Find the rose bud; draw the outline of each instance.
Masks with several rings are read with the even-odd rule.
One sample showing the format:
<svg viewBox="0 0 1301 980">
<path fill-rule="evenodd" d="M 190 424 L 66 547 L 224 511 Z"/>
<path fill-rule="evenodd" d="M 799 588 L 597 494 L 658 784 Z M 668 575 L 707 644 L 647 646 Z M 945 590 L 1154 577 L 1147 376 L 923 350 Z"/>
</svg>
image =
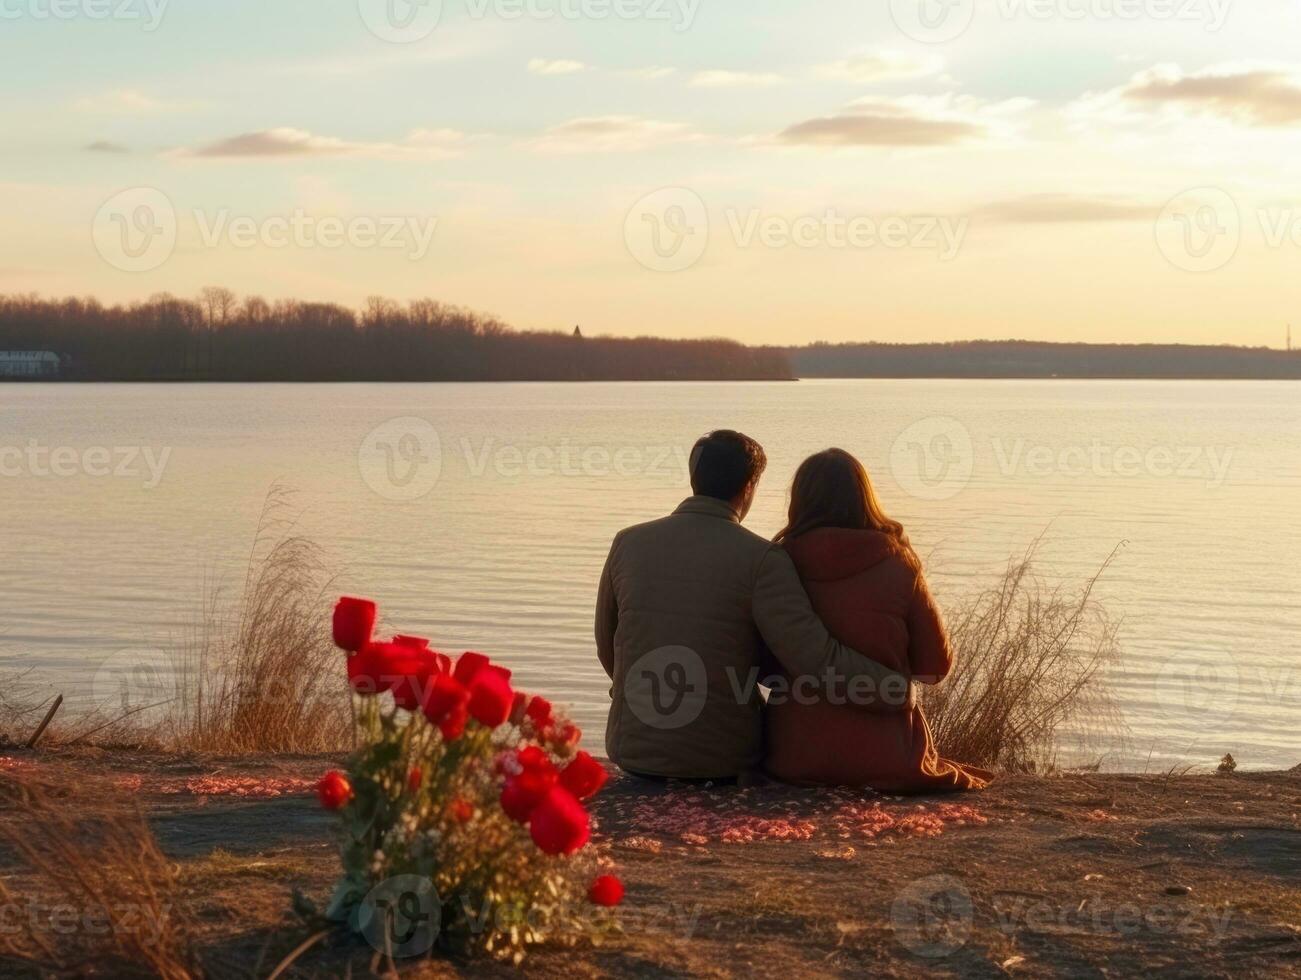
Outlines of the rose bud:
<svg viewBox="0 0 1301 980">
<path fill-rule="evenodd" d="M 354 653 L 364 648 L 371 640 L 377 616 L 377 606 L 373 601 L 352 597 L 343 597 L 336 604 L 333 615 L 333 638 L 336 645 L 345 650 Z"/>
<path fill-rule="evenodd" d="M 332 771 L 325 774 L 318 783 L 316 789 L 319 801 L 326 810 L 336 811 L 342 809 L 353 799 L 354 795 L 351 785 L 347 778 L 342 772 Z"/>
<path fill-rule="evenodd" d="M 413 794 L 418 793 L 422 785 L 423 779 L 423 771 L 418 767 L 414 767 L 409 770 L 407 783 L 409 791 Z"/>
<path fill-rule="evenodd" d="M 527 716 L 539 730 L 545 730 L 552 720 L 552 704 L 546 699 L 536 695 L 530 701 L 527 708 Z"/>
<path fill-rule="evenodd" d="M 514 695 L 509 721 L 512 726 L 519 726 L 523 721 L 526 716 L 526 712 L 529 696 L 522 692 L 517 691 Z"/>
<path fill-rule="evenodd" d="M 616 877 L 611 875 L 604 875 L 594 880 L 589 890 L 589 898 L 592 903 L 605 907 L 615 907 L 621 904 L 625 895 L 623 883 Z"/>
</svg>

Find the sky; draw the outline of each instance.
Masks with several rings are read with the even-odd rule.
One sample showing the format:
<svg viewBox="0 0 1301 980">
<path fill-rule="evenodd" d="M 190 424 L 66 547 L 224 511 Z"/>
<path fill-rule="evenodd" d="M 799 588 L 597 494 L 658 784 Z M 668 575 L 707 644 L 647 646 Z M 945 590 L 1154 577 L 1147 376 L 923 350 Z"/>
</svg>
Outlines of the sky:
<svg viewBox="0 0 1301 980">
<path fill-rule="evenodd" d="M 727 336 L 751 343 L 992 339 L 1282 345 L 1289 319 L 1301 330 L 1301 66 L 1298 0 L 443 0 L 0 0 L 0 292 L 91 295 L 113 303 L 225 285 L 241 296 L 322 300 L 360 307 L 373 294 L 403 301 L 427 297 L 493 314 L 520 328 L 681 337 Z"/>
</svg>

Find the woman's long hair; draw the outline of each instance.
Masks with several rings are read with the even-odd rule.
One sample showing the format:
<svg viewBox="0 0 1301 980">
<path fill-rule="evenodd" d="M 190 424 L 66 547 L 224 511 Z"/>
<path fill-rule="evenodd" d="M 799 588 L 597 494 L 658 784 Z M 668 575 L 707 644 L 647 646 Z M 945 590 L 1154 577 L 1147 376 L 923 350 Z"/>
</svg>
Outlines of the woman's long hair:
<svg viewBox="0 0 1301 980">
<path fill-rule="evenodd" d="M 865 467 L 849 452 L 833 448 L 811 456 L 803 462 L 796 472 L 792 486 L 787 525 L 777 536 L 778 543 L 799 537 L 813 530 L 824 527 L 879 531 L 894 540 L 899 555 L 915 568 L 920 565 L 901 524 L 885 514 Z"/>
</svg>

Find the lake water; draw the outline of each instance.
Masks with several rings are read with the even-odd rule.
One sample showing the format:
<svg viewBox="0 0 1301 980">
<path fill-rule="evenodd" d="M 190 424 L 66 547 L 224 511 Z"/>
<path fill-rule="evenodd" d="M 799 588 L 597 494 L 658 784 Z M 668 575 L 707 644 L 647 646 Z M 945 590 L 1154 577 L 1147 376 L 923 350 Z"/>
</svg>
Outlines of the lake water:
<svg viewBox="0 0 1301 980">
<path fill-rule="evenodd" d="M 794 384 L 578 385 L 7 385 L 0 394 L 0 658 L 81 706 L 92 700 L 97 672 L 138 650 L 168 649 L 194 624 L 207 581 L 238 584 L 264 497 L 274 483 L 294 487 L 299 525 L 339 568 L 339 590 L 375 596 L 392 628 L 431 636 L 445 650 L 480 649 L 508 660 L 521 682 L 569 704 L 598 747 L 608 695 L 590 637 L 594 589 L 610 539 L 621 527 L 667 513 L 689 493 L 685 459 L 696 436 L 713 427 L 741 428 L 766 444 L 771 465 L 748 525 L 766 536 L 779 529 L 792 470 L 807 453 L 836 444 L 859 454 L 872 471 L 887 508 L 907 526 L 945 602 L 996 582 L 1007 561 L 1043 532 L 1042 571 L 1052 581 L 1079 586 L 1124 541 L 1097 594 L 1122 624 L 1123 663 L 1108 676 L 1130 732 L 1105 747 L 1107 768 L 1160 769 L 1182 761 L 1206 766 L 1230 751 L 1247 767 L 1292 767 L 1301 757 L 1301 386 L 1286 383 L 914 381 L 819 381 Z"/>
</svg>

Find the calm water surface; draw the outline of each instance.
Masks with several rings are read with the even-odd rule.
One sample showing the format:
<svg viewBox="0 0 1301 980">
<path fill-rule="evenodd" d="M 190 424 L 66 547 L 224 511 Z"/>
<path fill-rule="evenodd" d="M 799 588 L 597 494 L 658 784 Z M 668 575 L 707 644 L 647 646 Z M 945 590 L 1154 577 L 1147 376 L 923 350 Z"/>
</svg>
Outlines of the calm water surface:
<svg viewBox="0 0 1301 980">
<path fill-rule="evenodd" d="M 445 649 L 478 648 L 508 659 L 522 682 L 568 703 L 599 745 L 608 689 L 589 638 L 594 588 L 610 539 L 620 527 L 664 514 L 689 493 L 685 460 L 694 438 L 711 427 L 739 427 L 764 442 L 772 462 L 749 526 L 767 536 L 779 528 L 790 476 L 804 455 L 835 443 L 862 456 L 886 503 L 927 558 L 936 592 L 948 603 L 995 582 L 1010 558 L 1045 532 L 1040 568 L 1049 581 L 1078 586 L 1123 542 L 1098 596 L 1122 625 L 1123 663 L 1109 674 L 1129 734 L 1102 747 L 1108 768 L 1160 768 L 1182 760 L 1204 766 L 1231 750 L 1246 767 L 1290 767 L 1301 761 L 1301 386 L 1269 383 L 826 381 L 795 384 L 675 385 L 1 386 L 0 394 L 0 657 L 81 705 L 92 701 L 96 673 L 120 651 L 172 647 L 194 623 L 207 581 L 237 586 L 264 497 L 273 483 L 295 487 L 299 529 L 320 543 L 339 570 L 339 589 L 377 597 L 391 627 L 432 636 Z"/>
</svg>

